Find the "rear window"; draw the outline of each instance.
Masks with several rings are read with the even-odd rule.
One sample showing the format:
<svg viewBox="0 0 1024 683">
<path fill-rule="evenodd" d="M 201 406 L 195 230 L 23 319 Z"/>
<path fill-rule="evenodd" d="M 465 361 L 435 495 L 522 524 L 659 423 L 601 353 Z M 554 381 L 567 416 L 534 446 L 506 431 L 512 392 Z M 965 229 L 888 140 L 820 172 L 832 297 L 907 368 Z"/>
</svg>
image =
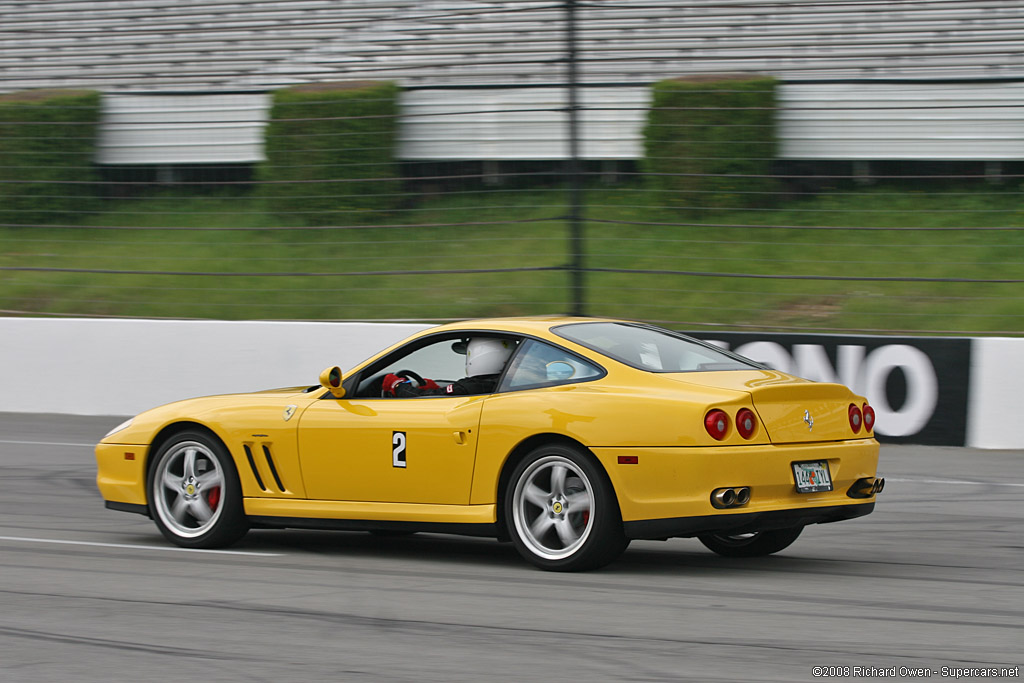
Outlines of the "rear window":
<svg viewBox="0 0 1024 683">
<path fill-rule="evenodd" d="M 555 334 L 624 364 L 650 372 L 665 373 L 761 369 L 761 365 L 682 335 L 650 326 L 626 323 L 595 322 L 563 325 L 552 330 Z"/>
</svg>

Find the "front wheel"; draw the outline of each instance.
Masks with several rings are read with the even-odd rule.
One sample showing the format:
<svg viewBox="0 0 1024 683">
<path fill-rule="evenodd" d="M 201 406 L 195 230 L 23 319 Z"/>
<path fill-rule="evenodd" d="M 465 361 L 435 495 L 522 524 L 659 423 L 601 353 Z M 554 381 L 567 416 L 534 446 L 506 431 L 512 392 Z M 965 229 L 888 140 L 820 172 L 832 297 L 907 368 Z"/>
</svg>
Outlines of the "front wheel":
<svg viewBox="0 0 1024 683">
<path fill-rule="evenodd" d="M 243 509 L 240 484 L 232 458 L 221 443 L 207 434 L 195 431 L 177 433 L 157 450 L 148 478 L 149 503 L 151 515 L 163 535 L 177 545 L 189 548 L 213 548 L 227 546 L 241 539 L 249 528 Z"/>
<path fill-rule="evenodd" d="M 794 528 L 763 531 L 732 535 L 720 534 L 709 534 L 699 536 L 699 540 L 708 548 L 718 554 L 727 557 L 754 557 L 768 555 L 779 551 L 791 545 L 801 533 L 804 527 L 800 526 Z"/>
<path fill-rule="evenodd" d="M 506 522 L 516 549 L 525 559 L 541 569 L 556 571 L 573 571 L 597 568 L 615 560 L 628 545 L 614 491 L 605 474 L 594 461 L 578 449 L 560 445 L 547 445 L 534 450 L 515 468 L 509 483 L 505 500 Z"/>
</svg>

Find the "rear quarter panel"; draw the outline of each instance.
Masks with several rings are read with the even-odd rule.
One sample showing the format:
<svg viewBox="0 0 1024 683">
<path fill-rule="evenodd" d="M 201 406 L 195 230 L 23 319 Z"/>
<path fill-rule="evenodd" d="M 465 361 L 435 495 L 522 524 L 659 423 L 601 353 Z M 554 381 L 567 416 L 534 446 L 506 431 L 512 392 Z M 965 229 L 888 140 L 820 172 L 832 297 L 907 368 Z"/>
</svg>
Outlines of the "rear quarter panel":
<svg viewBox="0 0 1024 683">
<path fill-rule="evenodd" d="M 494 395 L 486 399 L 482 415 L 471 504 L 490 504 L 496 501 L 499 476 L 508 456 L 528 438 L 543 434 L 559 435 L 575 440 L 589 448 L 643 448 L 713 446 L 718 445 L 703 429 L 703 419 L 709 403 L 734 411 L 751 405 L 749 397 L 741 392 L 703 388 L 687 391 L 678 387 L 660 388 L 652 382 L 650 386 L 638 388 L 599 382 L 593 382 Z M 741 438 L 732 433 L 729 440 Z"/>
</svg>

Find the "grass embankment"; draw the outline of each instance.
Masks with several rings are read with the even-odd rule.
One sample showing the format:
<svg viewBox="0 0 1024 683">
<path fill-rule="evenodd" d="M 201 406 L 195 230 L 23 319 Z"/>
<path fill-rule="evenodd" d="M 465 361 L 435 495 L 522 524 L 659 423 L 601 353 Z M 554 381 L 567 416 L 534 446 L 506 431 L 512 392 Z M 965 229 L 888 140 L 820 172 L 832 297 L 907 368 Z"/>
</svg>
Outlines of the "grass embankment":
<svg viewBox="0 0 1024 683">
<path fill-rule="evenodd" d="M 38 313 L 236 319 L 435 319 L 564 312 L 570 309 L 567 273 L 563 271 L 414 275 L 344 275 L 351 272 L 556 267 L 570 262 L 564 191 L 550 190 L 464 192 L 425 199 L 413 208 L 375 219 L 382 224 L 342 229 L 280 229 L 281 223 L 264 212 L 261 201 L 245 195 L 108 200 L 104 211 L 86 216 L 75 227 L 0 228 L 0 266 L 133 272 L 125 273 L 0 271 L 0 309 Z M 934 193 L 871 189 L 794 200 L 772 210 L 725 210 L 689 215 L 655 206 L 650 193 L 625 187 L 587 192 L 586 259 L 587 267 L 722 274 L 979 280 L 1024 279 L 1024 231 L 983 229 L 1024 227 L 1020 192 L 992 190 Z M 693 329 L 706 325 L 746 328 L 903 331 L 1024 332 L 1024 284 L 741 278 L 703 275 L 600 273 L 587 273 L 587 313 L 672 322 Z M 905 228 L 958 228 L 953 230 L 910 230 Z"/>
</svg>

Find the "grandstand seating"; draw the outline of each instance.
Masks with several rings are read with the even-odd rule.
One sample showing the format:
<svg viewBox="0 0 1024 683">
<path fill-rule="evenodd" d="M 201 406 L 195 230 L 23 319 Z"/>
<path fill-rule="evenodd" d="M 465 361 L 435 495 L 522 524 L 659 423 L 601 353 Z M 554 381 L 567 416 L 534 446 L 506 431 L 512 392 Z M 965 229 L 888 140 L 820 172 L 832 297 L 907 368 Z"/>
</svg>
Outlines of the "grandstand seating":
<svg viewBox="0 0 1024 683">
<path fill-rule="evenodd" d="M 537 154 L 565 156 L 559 118 L 566 105 L 562 95 L 539 96 L 543 89 L 566 83 L 565 10 L 554 0 L 0 0 L 0 93 L 31 88 L 94 88 L 116 98 L 135 94 L 261 92 L 304 82 L 381 79 L 394 80 L 407 89 L 404 104 L 414 114 L 403 127 L 402 155 L 407 158 L 539 158 Z M 986 158 L 1020 158 L 1020 151 L 1005 141 L 1024 138 L 996 109 L 1021 99 L 1020 89 L 1002 91 L 991 84 L 1024 79 L 1024 1 L 1010 0 L 605 0 L 577 3 L 578 71 L 586 107 L 582 155 L 597 159 L 636 158 L 648 84 L 664 78 L 727 72 L 767 73 L 786 82 L 781 118 L 782 154 L 797 158 L 834 158 L 856 148 L 858 157 L 877 158 L 879 144 L 912 158 L 939 158 L 948 149 L 955 159 L 974 153 Z M 103 152 L 109 158 L 177 164 L 188 156 L 170 150 L 178 120 L 195 136 L 200 119 L 156 108 L 132 118 L 122 99 L 110 105 L 122 118 L 106 123 Z M 252 111 L 245 112 L 244 125 L 221 127 L 240 130 L 231 158 L 261 156 L 253 147 Z M 167 138 L 148 149 L 137 133 L 157 116 Z M 924 114 L 915 91 L 948 103 L 947 115 Z M 981 146 L 952 128 L 996 126 Z M 902 141 L 895 145 L 872 133 L 881 120 L 896 121 L 887 130 Z M 859 82 L 903 81 L 904 85 L 883 93 Z M 539 98 L 549 109 L 524 115 L 515 110 Z M 965 107 L 980 97 L 1009 99 L 972 109 Z M 459 113 L 459 129 L 441 130 L 451 115 Z M 862 102 L 881 96 L 885 105 L 873 109 Z M 204 149 L 200 160 L 218 157 L 215 146 Z M 940 147 L 919 142 L 930 139 L 951 142 Z M 826 147 L 814 140 L 848 140 Z M 490 115 L 496 102 L 508 111 Z"/>
<path fill-rule="evenodd" d="M 408 85 L 532 85 L 564 80 L 563 13 L 556 3 L 533 0 L 434 0 L 427 2 L 404 0 L 182 0 L 48 1 L 0 0 L 0 91 L 42 87 L 92 87 L 104 90 L 270 88 L 303 81 L 386 78 Z M 1016 0 L 908 0 L 897 3 L 874 0 L 688 0 L 611 0 L 580 4 L 577 14 L 582 79 L 592 82 L 645 82 L 692 73 L 758 71 L 786 79 L 1024 77 L 1024 4 Z"/>
</svg>

